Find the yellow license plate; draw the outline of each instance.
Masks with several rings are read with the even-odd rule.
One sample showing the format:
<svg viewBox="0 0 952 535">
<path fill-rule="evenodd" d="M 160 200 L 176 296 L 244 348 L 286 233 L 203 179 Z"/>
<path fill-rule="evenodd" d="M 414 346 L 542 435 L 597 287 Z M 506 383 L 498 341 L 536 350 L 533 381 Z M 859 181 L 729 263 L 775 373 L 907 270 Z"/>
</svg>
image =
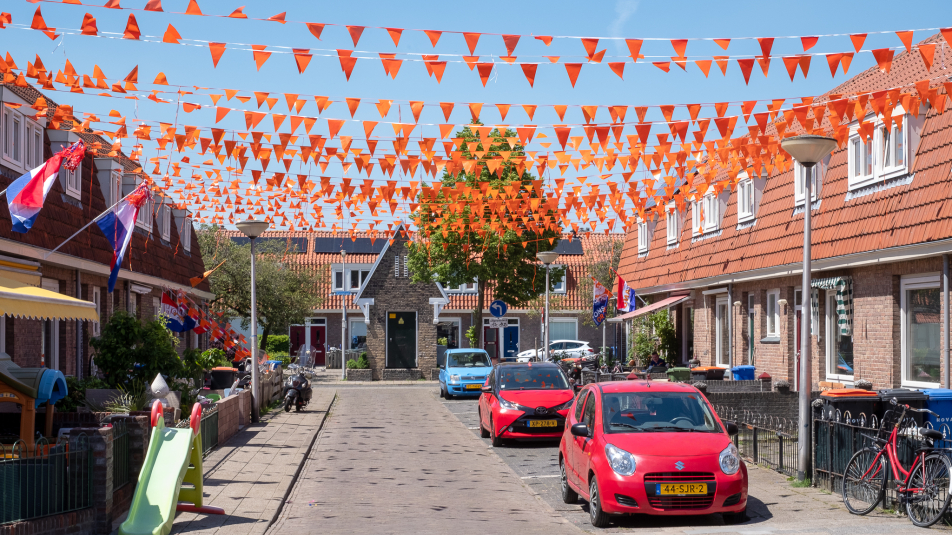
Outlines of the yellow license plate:
<svg viewBox="0 0 952 535">
<path fill-rule="evenodd" d="M 467 384 L 465 388 L 469 390 L 475 390 L 480 389 L 482 385 L 480 384 Z"/>
<path fill-rule="evenodd" d="M 554 427 L 558 426 L 558 420 L 530 420 L 528 423 L 528 427 Z"/>
<path fill-rule="evenodd" d="M 707 490 L 707 483 L 696 483 L 692 484 L 683 483 L 679 484 L 656 484 L 656 495 L 706 495 L 708 491 Z"/>
</svg>

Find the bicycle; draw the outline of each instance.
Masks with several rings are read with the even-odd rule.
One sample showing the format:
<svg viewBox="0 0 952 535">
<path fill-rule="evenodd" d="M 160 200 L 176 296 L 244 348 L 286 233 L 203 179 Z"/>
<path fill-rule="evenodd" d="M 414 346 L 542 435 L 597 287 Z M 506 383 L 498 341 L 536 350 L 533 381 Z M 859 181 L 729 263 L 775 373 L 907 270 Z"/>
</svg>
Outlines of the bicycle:
<svg viewBox="0 0 952 535">
<path fill-rule="evenodd" d="M 908 411 L 938 415 L 927 409 L 915 409 L 903 404 L 899 405 L 894 397 L 890 402 L 903 408 L 896 419 L 896 410 L 887 411 L 877 436 L 861 435 L 873 441 L 873 446 L 864 448 L 852 456 L 844 472 L 843 489 L 842 493 L 845 505 L 852 514 L 865 515 L 874 509 L 884 497 L 885 487 L 889 474 L 886 469 L 887 462 L 896 481 L 900 505 L 905 505 L 907 514 L 914 525 L 921 527 L 929 527 L 941 519 L 948 509 L 952 495 L 949 488 L 952 481 L 952 462 L 945 453 L 930 446 L 917 449 L 915 461 L 907 471 L 898 458 L 897 438 Z M 933 441 L 943 439 L 942 433 L 933 429 L 918 428 L 920 435 Z"/>
</svg>

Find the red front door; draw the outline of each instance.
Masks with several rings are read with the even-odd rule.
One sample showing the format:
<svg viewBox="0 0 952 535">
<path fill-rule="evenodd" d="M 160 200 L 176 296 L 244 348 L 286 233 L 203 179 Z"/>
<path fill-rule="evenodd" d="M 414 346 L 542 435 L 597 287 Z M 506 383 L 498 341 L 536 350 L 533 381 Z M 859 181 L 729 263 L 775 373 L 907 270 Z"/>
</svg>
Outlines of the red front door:
<svg viewBox="0 0 952 535">
<path fill-rule="evenodd" d="M 311 346 L 315 349 L 312 353 L 313 358 L 313 362 L 312 366 L 325 366 L 325 345 L 326 341 L 325 326 L 311 326 L 310 340 Z"/>
<path fill-rule="evenodd" d="M 299 348 L 305 344 L 305 327 L 302 325 L 294 325 L 290 327 L 290 348 L 289 346 L 290 355 L 297 355 Z"/>
<path fill-rule="evenodd" d="M 499 359 L 498 345 L 499 347 L 498 338 L 498 329 L 496 328 L 484 327 L 484 348 L 492 359 Z"/>
</svg>

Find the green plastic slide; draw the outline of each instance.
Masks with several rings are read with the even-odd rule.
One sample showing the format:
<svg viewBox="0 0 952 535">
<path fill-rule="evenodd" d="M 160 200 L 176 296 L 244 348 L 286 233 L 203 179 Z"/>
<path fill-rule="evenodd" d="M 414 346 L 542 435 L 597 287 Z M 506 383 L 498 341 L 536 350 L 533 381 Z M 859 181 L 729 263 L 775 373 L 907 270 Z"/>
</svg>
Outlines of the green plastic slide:
<svg viewBox="0 0 952 535">
<path fill-rule="evenodd" d="M 171 532 L 180 490 L 190 463 L 190 456 L 194 437 L 192 428 L 178 429 L 165 428 L 163 417 L 159 416 L 154 428 L 147 455 L 142 468 L 127 519 L 119 528 L 119 535 L 167 535 Z"/>
</svg>

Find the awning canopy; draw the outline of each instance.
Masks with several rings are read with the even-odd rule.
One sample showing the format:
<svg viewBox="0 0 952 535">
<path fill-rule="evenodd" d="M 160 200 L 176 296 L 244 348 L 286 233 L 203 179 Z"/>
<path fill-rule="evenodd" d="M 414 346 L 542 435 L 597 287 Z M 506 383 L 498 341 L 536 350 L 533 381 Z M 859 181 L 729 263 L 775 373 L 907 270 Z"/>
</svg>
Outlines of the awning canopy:
<svg viewBox="0 0 952 535">
<path fill-rule="evenodd" d="M 608 319 L 609 322 L 619 322 L 630 319 L 662 309 L 662 308 L 667 309 L 690 298 L 690 295 L 680 295 L 666 298 L 660 301 L 613 318 Z"/>
<path fill-rule="evenodd" d="M 99 317 L 94 303 L 74 298 L 8 278 L 0 277 L 0 314 L 30 319 L 53 319 L 70 320 L 79 319 L 99 322 Z"/>
</svg>

